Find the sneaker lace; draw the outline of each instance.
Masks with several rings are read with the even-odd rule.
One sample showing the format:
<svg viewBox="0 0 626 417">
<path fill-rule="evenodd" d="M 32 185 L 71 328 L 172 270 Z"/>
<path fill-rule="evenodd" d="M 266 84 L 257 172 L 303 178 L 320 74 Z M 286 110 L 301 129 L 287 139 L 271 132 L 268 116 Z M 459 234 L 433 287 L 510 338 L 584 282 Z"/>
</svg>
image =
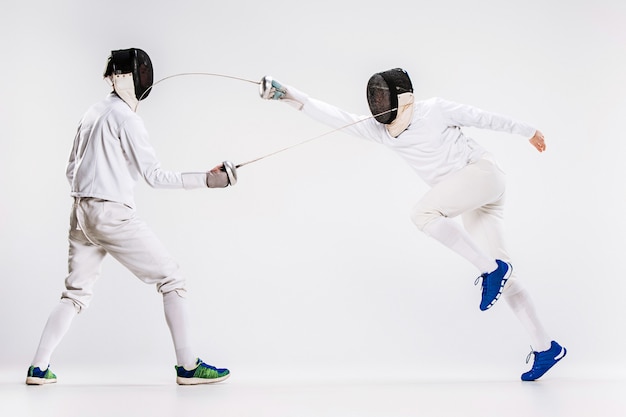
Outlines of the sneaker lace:
<svg viewBox="0 0 626 417">
<path fill-rule="evenodd" d="M 479 276 L 475 279 L 474 285 L 478 285 L 478 284 L 481 280 L 481 278 L 484 282 L 484 278 L 485 280 L 487 274 L 485 274 L 487 273 L 483 274 Z"/>
<path fill-rule="evenodd" d="M 527 364 L 530 360 L 531 356 L 535 355 L 536 353 L 532 347 L 533 346 L 530 346 L 531 350 L 531 352 L 527 355 L 526 362 Z"/>
<path fill-rule="evenodd" d="M 476 278 L 474 284 L 475 286 L 478 285 L 481 280 L 482 280 L 482 287 L 483 295 L 486 290 L 485 280 L 487 275 L 489 275 L 486 273 L 481 275 Z"/>
</svg>

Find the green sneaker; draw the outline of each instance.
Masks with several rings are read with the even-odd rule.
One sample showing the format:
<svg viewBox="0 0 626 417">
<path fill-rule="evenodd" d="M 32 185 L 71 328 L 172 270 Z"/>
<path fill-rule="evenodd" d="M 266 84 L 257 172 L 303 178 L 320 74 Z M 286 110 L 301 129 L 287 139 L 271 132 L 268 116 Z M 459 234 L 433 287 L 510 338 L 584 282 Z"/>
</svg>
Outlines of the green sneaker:
<svg viewBox="0 0 626 417">
<path fill-rule="evenodd" d="M 188 370 L 182 366 L 175 366 L 177 374 L 177 384 L 182 385 L 190 385 L 214 383 L 224 380 L 230 376 L 230 373 L 228 369 L 221 369 L 207 364 L 198 358 L 194 369 Z"/>
<path fill-rule="evenodd" d="M 55 374 L 50 371 L 49 367 L 43 371 L 38 367 L 30 366 L 28 370 L 26 381 L 26 385 L 41 385 L 55 383 L 57 382 L 57 378 Z"/>
</svg>

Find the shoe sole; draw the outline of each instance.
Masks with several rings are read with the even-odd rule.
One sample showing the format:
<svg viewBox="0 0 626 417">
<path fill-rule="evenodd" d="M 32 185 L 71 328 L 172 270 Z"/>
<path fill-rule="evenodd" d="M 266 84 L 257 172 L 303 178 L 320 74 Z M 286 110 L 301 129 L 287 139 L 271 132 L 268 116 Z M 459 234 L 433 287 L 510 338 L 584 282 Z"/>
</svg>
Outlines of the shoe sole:
<svg viewBox="0 0 626 417">
<path fill-rule="evenodd" d="M 191 385 L 210 384 L 219 382 L 223 381 L 228 378 L 229 378 L 230 374 L 221 377 L 208 379 L 209 378 L 189 378 L 177 377 L 176 381 L 178 385 Z"/>
<path fill-rule="evenodd" d="M 26 382 L 27 385 L 43 385 L 55 383 L 58 381 L 55 379 L 49 379 L 34 377 L 27 377 Z"/>
</svg>

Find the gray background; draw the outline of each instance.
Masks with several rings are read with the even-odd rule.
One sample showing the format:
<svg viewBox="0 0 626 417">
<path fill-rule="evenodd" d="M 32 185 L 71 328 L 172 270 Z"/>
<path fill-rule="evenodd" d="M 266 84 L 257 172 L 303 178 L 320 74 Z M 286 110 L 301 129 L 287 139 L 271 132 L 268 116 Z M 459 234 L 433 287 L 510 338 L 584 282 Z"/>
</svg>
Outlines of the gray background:
<svg viewBox="0 0 626 417">
<path fill-rule="evenodd" d="M 571 350 L 558 375 L 624 376 L 623 256 L 625 224 L 623 115 L 626 108 L 625 2 L 617 1 L 403 1 L 271 1 L 84 2 L 63 0 L 10 2 L 0 15 L 0 36 L 3 56 L 0 68 L 0 257 L 0 335 L 0 371 L 21 379 L 33 355 L 48 314 L 58 300 L 66 270 L 68 216 L 71 204 L 64 171 L 77 123 L 88 106 L 110 92 L 101 76 L 109 50 L 133 47 L 145 49 L 153 60 L 156 80 L 180 72 L 212 72 L 259 80 L 267 73 L 320 99 L 357 113 L 368 113 L 364 87 L 371 73 L 399 66 L 411 73 L 417 99 L 439 96 L 515 117 L 536 125 L 546 136 L 548 151 L 540 155 L 522 137 L 470 129 L 466 132 L 494 153 L 508 176 L 507 233 L 515 267 L 531 292 L 548 331 Z M 197 352 L 207 362 L 229 367 L 240 378 L 516 378 L 524 369 L 530 341 L 504 302 L 485 313 L 478 311 L 479 295 L 474 267 L 415 229 L 408 212 L 427 188 L 397 156 L 381 146 L 338 132 L 242 168 L 238 186 L 222 190 L 153 190 L 141 182 L 137 188 L 138 210 L 179 261 L 189 281 Z M 213 77 L 183 77 L 162 82 L 138 108 L 165 169 L 206 170 L 226 159 L 238 164 L 329 131 L 285 105 L 260 100 L 254 84 Z M 88 370 L 129 369 L 172 377 L 175 359 L 158 294 L 108 257 L 91 308 L 79 316 L 53 358 L 52 365 L 58 374 L 73 367 Z"/>
</svg>

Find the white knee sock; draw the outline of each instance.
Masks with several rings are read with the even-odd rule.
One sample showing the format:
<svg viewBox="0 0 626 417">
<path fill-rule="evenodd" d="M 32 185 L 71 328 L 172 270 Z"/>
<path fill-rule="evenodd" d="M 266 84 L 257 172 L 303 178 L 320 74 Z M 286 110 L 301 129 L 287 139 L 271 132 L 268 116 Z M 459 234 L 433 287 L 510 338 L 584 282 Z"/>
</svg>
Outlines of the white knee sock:
<svg viewBox="0 0 626 417">
<path fill-rule="evenodd" d="M 175 290 L 164 294 L 163 295 L 164 310 L 167 324 L 168 324 L 174 345 L 177 361 L 177 365 L 192 368 L 195 364 L 196 360 L 191 345 L 190 317 L 189 310 L 188 301 Z"/>
<path fill-rule="evenodd" d="M 53 352 L 69 329 L 72 322 L 78 311 L 71 300 L 63 299 L 53 310 L 49 317 L 42 333 L 38 348 L 32 362 L 33 366 L 38 367 L 43 370 L 47 369 Z"/>
<path fill-rule="evenodd" d="M 426 234 L 442 243 L 447 247 L 463 257 L 478 268 L 480 273 L 491 272 L 498 268 L 494 259 L 488 256 L 484 251 L 480 249 L 471 237 L 462 226 L 453 220 L 445 217 L 440 217 L 428 223 L 423 230 Z"/>
<path fill-rule="evenodd" d="M 541 352 L 549 349 L 551 345 L 551 340 L 538 318 L 534 305 L 527 290 L 515 279 L 508 288 L 503 293 L 503 297 L 529 334 L 533 350 Z"/>
</svg>

